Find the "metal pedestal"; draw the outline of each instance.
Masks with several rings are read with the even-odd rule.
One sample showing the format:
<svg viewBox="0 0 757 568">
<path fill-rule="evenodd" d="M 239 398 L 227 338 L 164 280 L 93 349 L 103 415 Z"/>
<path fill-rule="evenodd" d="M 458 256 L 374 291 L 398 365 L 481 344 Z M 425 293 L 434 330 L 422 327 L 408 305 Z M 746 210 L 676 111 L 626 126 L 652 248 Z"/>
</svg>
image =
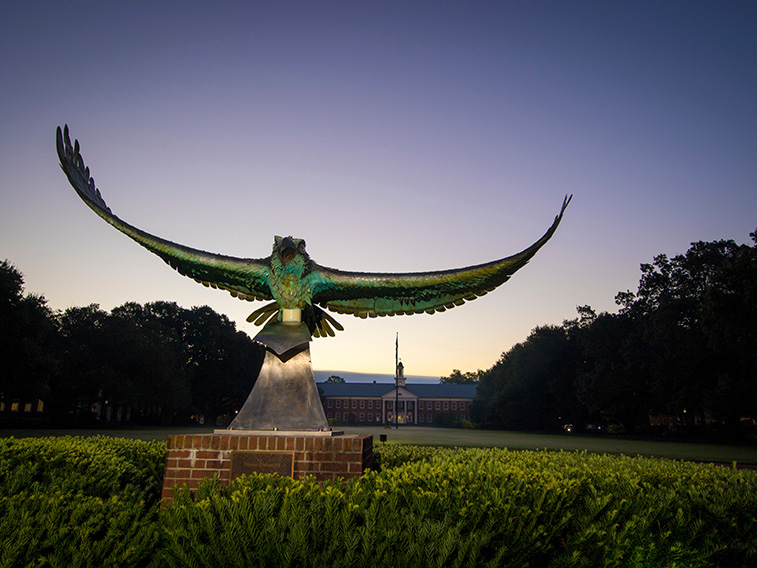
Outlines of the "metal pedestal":
<svg viewBox="0 0 757 568">
<path fill-rule="evenodd" d="M 305 324 L 276 322 L 265 327 L 255 339 L 266 346 L 266 353 L 264 362 L 256 382 L 244 405 L 230 425 L 228 430 L 245 431 L 289 431 L 323 433 L 330 432 L 313 374 L 309 346 L 310 335 Z"/>
</svg>

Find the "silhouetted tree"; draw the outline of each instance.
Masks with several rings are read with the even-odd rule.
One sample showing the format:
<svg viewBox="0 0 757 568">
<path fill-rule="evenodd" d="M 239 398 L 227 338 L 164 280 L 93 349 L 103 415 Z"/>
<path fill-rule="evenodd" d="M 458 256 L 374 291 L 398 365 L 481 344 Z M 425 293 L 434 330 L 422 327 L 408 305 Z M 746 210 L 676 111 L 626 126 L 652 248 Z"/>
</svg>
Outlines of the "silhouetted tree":
<svg viewBox="0 0 757 568">
<path fill-rule="evenodd" d="M 24 281 L 22 273 L 7 260 L 0 262 L 0 395 L 7 403 L 18 399 L 31 401 L 36 398 L 45 398 L 48 391 L 48 384 L 57 364 L 54 349 L 57 334 L 56 321 L 43 296 L 24 293 Z"/>
<path fill-rule="evenodd" d="M 535 328 L 525 342 L 517 344 L 502 356 L 490 370 L 482 374 L 472 410 L 474 421 L 499 427 L 514 429 L 553 430 L 568 422 L 577 422 L 583 418 L 583 408 L 576 397 L 574 387 L 578 351 L 574 340 L 564 328 L 556 326 L 544 326 Z"/>
<path fill-rule="evenodd" d="M 479 369 L 475 372 L 462 372 L 458 369 L 453 369 L 452 373 L 448 376 L 440 378 L 440 384 L 478 384 L 478 383 L 485 372 Z"/>
<path fill-rule="evenodd" d="M 633 431 L 639 426 L 648 422 L 649 404 L 649 389 L 648 378 L 643 368 L 644 355 L 640 351 L 642 344 L 638 342 L 639 332 L 635 321 L 627 315 L 603 313 L 595 316 L 588 325 L 578 326 L 573 331 L 580 351 L 575 386 L 576 395 L 594 420 L 601 419 L 610 422 L 620 421 L 627 431 Z"/>
<path fill-rule="evenodd" d="M 642 274 L 637 293 L 626 292 L 619 294 L 615 300 L 621 305 L 621 315 L 634 321 L 640 331 L 634 337 L 637 351 L 643 355 L 635 365 L 649 385 L 649 410 L 680 416 L 684 410 L 706 413 L 726 421 L 736 430 L 740 415 L 755 415 L 756 386 L 754 317 L 757 313 L 757 300 L 754 281 L 757 276 L 755 246 L 738 245 L 732 240 L 693 243 L 686 253 L 669 258 L 665 255 L 658 255 L 652 264 L 641 265 Z"/>
</svg>

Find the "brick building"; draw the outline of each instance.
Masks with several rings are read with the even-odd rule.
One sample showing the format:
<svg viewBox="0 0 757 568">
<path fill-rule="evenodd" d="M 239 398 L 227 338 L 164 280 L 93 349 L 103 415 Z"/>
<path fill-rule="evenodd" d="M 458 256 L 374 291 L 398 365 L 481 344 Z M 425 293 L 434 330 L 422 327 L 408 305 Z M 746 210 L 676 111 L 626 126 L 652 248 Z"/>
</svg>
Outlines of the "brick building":
<svg viewBox="0 0 757 568">
<path fill-rule="evenodd" d="M 450 422 L 470 419 L 470 410 L 478 385 L 439 384 L 407 384 L 399 387 L 399 393 L 393 383 L 317 383 L 322 399 L 327 418 L 337 420 L 340 424 L 353 423 L 380 425 L 395 423 L 395 405 L 397 409 L 397 423 L 424 426 L 441 422 Z"/>
</svg>

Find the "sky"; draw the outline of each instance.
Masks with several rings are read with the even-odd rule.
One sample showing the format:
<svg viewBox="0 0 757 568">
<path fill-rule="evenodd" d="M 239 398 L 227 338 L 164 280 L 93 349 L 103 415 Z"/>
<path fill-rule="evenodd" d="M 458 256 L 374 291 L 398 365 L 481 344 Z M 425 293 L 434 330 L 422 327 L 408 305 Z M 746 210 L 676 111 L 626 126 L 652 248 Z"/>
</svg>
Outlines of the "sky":
<svg viewBox="0 0 757 568">
<path fill-rule="evenodd" d="M 616 293 L 637 288 L 640 264 L 686 251 L 692 242 L 731 239 L 743 244 L 757 227 L 757 3 L 681 1 L 309 2 L 30 1 L 5 5 L 0 23 L 0 255 L 23 272 L 27 292 L 41 294 L 56 311 L 96 303 L 107 311 L 126 302 L 174 301 L 185 307 L 207 305 L 232 319 L 251 337 L 259 330 L 244 320 L 260 303 L 244 302 L 183 277 L 93 214 L 79 199 L 56 163 L 55 128 L 67 123 L 109 207 L 122 219 L 148 232 L 187 246 L 231 256 L 261 258 L 269 255 L 275 234 L 305 238 L 310 257 L 323 266 L 364 272 L 408 272 L 457 268 L 489 261 L 523 251 L 547 230 L 567 193 L 574 196 L 558 231 L 528 264 L 495 292 L 444 313 L 363 320 L 336 315 L 346 331 L 311 344 L 313 367 L 320 371 L 392 374 L 396 336 L 406 375 L 435 377 L 488 368 L 536 327 L 575 318 L 577 305 L 614 313 Z"/>
</svg>

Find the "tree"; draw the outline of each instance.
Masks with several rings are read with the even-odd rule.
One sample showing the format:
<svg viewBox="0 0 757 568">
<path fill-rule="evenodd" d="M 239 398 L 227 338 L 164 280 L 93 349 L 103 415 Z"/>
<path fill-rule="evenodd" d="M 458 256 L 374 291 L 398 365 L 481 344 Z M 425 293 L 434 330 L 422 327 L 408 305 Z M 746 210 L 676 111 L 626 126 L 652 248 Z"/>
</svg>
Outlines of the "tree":
<svg viewBox="0 0 757 568">
<path fill-rule="evenodd" d="M 218 416 L 231 414 L 242 406 L 253 386 L 264 357 L 264 349 L 253 341 L 244 333 L 236 330 L 235 324 L 224 315 L 219 314 L 207 306 L 185 309 L 172 302 L 153 302 L 143 305 L 129 303 L 116 309 L 120 314 L 129 315 L 146 333 L 150 333 L 175 346 L 179 354 L 182 373 L 189 399 L 185 405 L 187 413 L 203 415 L 209 423 L 214 423 Z"/>
<path fill-rule="evenodd" d="M 72 417 L 82 420 L 92 420 L 92 406 L 102 399 L 102 388 L 115 372 L 107 357 L 111 349 L 111 339 L 108 334 L 108 321 L 110 316 L 95 303 L 85 307 L 73 307 L 66 310 L 59 316 L 61 339 L 60 351 L 61 365 L 60 370 L 51 385 L 49 401 L 47 405 L 54 421 L 59 421 Z"/>
<path fill-rule="evenodd" d="M 722 418 L 735 429 L 741 416 L 757 416 L 757 316 L 757 231 L 749 234 L 754 244 L 740 246 L 734 253 L 723 261 L 710 287 L 705 291 L 703 302 L 702 328 L 716 363 L 714 367 L 714 379 L 705 391 L 705 397 L 709 402 L 708 407 L 712 414 Z"/>
<path fill-rule="evenodd" d="M 132 420 L 149 422 L 174 420 L 180 415 L 203 414 L 211 424 L 219 415 L 231 413 L 242 405 L 249 393 L 262 364 L 263 350 L 245 334 L 236 330 L 234 323 L 207 307 L 188 310 L 168 302 L 156 302 L 143 305 L 131 302 L 115 308 L 108 314 L 95 305 L 67 310 L 60 318 L 64 349 L 64 363 L 56 387 L 55 406 L 61 410 L 57 414 L 74 412 L 86 417 L 93 406 L 122 406 L 131 408 Z"/>
<path fill-rule="evenodd" d="M 615 300 L 621 305 L 621 314 L 636 321 L 641 333 L 637 334 L 638 350 L 644 357 L 638 365 L 649 384 L 650 411 L 681 415 L 686 409 L 726 421 L 735 431 L 741 416 L 754 416 L 757 391 L 755 384 L 755 346 L 753 324 L 757 309 L 755 282 L 757 261 L 754 246 L 738 245 L 731 239 L 709 242 L 694 242 L 687 252 L 669 259 L 666 255 L 658 255 L 652 264 L 641 265 L 642 274 L 637 293 L 626 292 L 619 294 Z"/>
<path fill-rule="evenodd" d="M 593 420 L 622 423 L 626 431 L 631 432 L 641 425 L 648 422 L 649 400 L 649 384 L 641 363 L 645 358 L 642 352 L 643 344 L 639 342 L 639 330 L 635 319 L 625 314 L 602 313 L 572 328 L 579 351 L 579 361 L 576 371 L 575 394 Z"/>
<path fill-rule="evenodd" d="M 253 386 L 263 363 L 265 351 L 262 346 L 254 342 L 245 334 L 236 330 L 235 324 L 224 315 L 219 314 L 206 306 L 193 308 L 187 312 L 185 340 L 188 352 L 188 363 L 192 372 L 192 406 L 195 412 L 202 414 L 213 424 L 218 416 L 231 413 L 242 406 Z"/>
<path fill-rule="evenodd" d="M 342 384 L 346 383 L 345 379 L 339 376 L 335 375 L 332 375 L 328 377 L 328 379 L 324 382 L 329 383 L 335 383 Z"/>
<path fill-rule="evenodd" d="M 57 364 L 55 349 L 57 330 L 56 321 L 43 296 L 24 293 L 24 281 L 22 273 L 7 260 L 0 262 L 0 360 L 2 364 L 0 371 L 0 398 L 4 398 L 8 401 L 21 400 L 46 399 L 50 380 L 55 371 Z"/>
<path fill-rule="evenodd" d="M 112 310 L 108 330 L 114 346 L 118 345 L 112 357 L 120 372 L 119 383 L 110 384 L 107 390 L 108 397 L 130 407 L 137 409 L 141 416 L 150 421 L 168 422 L 172 420 L 179 409 L 188 407 L 190 397 L 190 386 L 185 377 L 185 369 L 181 344 L 174 331 L 152 316 L 149 310 L 145 310 L 138 304 L 129 304 Z"/>
<path fill-rule="evenodd" d="M 452 373 L 448 376 L 440 378 L 440 384 L 478 384 L 478 383 L 485 372 L 479 369 L 475 372 L 467 372 L 463 373 L 458 369 L 453 369 Z"/>
<path fill-rule="evenodd" d="M 580 422 L 584 410 L 575 395 L 574 386 L 577 355 L 577 349 L 573 339 L 564 328 L 556 326 L 544 326 L 535 328 L 525 342 L 517 344 L 504 354 L 490 370 L 482 374 L 472 409 L 473 421 L 499 427 L 517 429 L 557 430 L 566 422 Z"/>
</svg>

